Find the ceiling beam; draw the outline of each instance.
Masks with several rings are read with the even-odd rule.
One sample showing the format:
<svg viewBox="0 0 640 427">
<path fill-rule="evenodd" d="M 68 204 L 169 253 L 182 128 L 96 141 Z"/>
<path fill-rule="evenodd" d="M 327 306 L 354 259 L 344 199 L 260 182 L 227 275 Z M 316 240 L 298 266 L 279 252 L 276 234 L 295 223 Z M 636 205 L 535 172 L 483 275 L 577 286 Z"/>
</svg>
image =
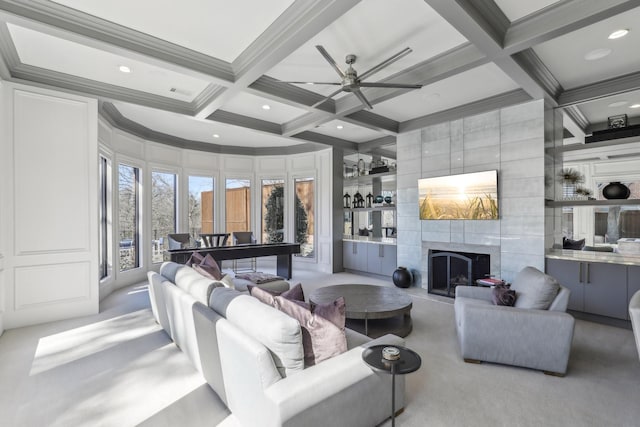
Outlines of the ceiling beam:
<svg viewBox="0 0 640 427">
<path fill-rule="evenodd" d="M 627 11 L 640 6 L 640 0 L 619 0 L 597 1 L 567 0 L 558 2 L 550 6 L 512 23 L 507 30 L 504 36 L 503 47 L 505 53 L 511 54 L 525 50 L 534 46 Z"/>
<path fill-rule="evenodd" d="M 219 109 L 206 118 L 208 120 L 228 124 L 234 126 L 252 129 L 256 131 L 273 135 L 281 136 L 281 127 L 279 124 L 250 117 L 226 111 Z"/>
<path fill-rule="evenodd" d="M 539 83 L 540 79 L 532 73 L 536 70 L 527 70 L 503 49 L 502 44 L 507 30 L 496 26 L 495 19 L 490 16 L 496 13 L 503 14 L 495 4 L 488 8 L 480 8 L 471 0 L 425 0 L 432 8 L 446 20 L 500 68 L 533 99 L 543 99 L 553 106 L 557 105 L 554 94 L 549 92 Z M 489 4 L 494 2 L 483 1 Z"/>
<path fill-rule="evenodd" d="M 295 138 L 331 146 L 342 149 L 347 150 L 354 151 L 358 151 L 358 144 L 351 141 L 346 140 L 325 135 L 310 131 L 305 131 L 293 136 Z"/>
<path fill-rule="evenodd" d="M 485 64 L 489 62 L 488 58 L 475 46 L 470 43 L 466 43 L 413 66 L 380 81 L 390 83 L 404 83 L 428 85 Z M 363 88 L 363 92 L 372 105 L 394 98 L 407 92 L 406 89 Z M 362 103 L 355 97 L 344 97 L 336 102 L 336 114 L 344 116 L 363 110 Z"/>
<path fill-rule="evenodd" d="M 513 91 L 494 96 L 464 105 L 447 110 L 427 115 L 400 123 L 400 132 L 407 132 L 436 124 L 450 121 L 491 111 L 526 102 L 531 100 L 531 96 L 521 89 L 518 89 Z"/>
<path fill-rule="evenodd" d="M 223 145 L 190 140 L 181 138 L 155 131 L 146 127 L 123 116 L 112 103 L 106 102 L 99 102 L 99 113 L 111 126 L 143 139 L 168 145 L 183 149 L 188 149 L 214 153 L 255 156 L 262 155 L 275 155 L 303 153 L 316 151 L 323 147 L 313 142 L 283 147 L 243 147 Z"/>
<path fill-rule="evenodd" d="M 640 90 L 640 72 L 636 72 L 606 80 L 579 87 L 562 92 L 558 98 L 558 103 L 560 107 L 565 107 L 579 104 L 599 99 L 613 95 L 624 93 L 637 90 Z"/>
<path fill-rule="evenodd" d="M 157 95 L 87 79 L 24 64 L 20 64 L 11 70 L 12 77 L 73 92 L 78 92 L 91 95 L 101 99 L 115 100 L 132 103 L 148 107 L 191 116 L 193 111 L 189 103 Z"/>
<path fill-rule="evenodd" d="M 219 108 L 223 107 L 225 103 L 238 93 L 242 91 L 318 33 L 361 1 L 359 0 L 297 0 L 281 15 L 232 63 L 235 79 L 233 86 L 197 112 L 196 117 L 206 117 Z"/>
<path fill-rule="evenodd" d="M 358 152 L 362 153 L 366 153 L 378 150 L 379 149 L 384 146 L 396 143 L 397 138 L 393 136 L 386 136 L 384 137 L 368 141 L 358 144 Z"/>
<path fill-rule="evenodd" d="M 0 0 L 0 19 L 53 36 L 76 42 L 130 58 L 158 64 L 162 67 L 199 78 L 205 77 L 219 84 L 231 84 L 235 78 L 230 64 L 226 62 L 131 29 L 47 0 L 31 0 L 27 2 L 16 0 Z"/>
</svg>

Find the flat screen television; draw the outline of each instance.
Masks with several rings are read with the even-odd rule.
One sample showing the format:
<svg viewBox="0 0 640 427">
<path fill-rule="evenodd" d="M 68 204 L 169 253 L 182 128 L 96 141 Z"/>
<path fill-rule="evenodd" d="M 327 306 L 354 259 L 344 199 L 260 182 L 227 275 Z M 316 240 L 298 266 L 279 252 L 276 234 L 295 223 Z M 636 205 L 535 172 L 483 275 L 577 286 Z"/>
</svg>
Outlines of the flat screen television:
<svg viewBox="0 0 640 427">
<path fill-rule="evenodd" d="M 421 220 L 498 220 L 498 189 L 497 170 L 487 171 L 435 177 L 419 179 L 418 183 L 419 191 L 419 211 Z"/>
</svg>

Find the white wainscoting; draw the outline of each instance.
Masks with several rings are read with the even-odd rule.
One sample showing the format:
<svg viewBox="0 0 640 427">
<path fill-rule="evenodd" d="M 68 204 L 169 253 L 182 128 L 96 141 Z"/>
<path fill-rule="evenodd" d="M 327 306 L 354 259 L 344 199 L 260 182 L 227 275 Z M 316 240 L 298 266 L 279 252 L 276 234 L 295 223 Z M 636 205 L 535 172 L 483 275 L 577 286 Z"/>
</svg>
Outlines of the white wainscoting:
<svg viewBox="0 0 640 427">
<path fill-rule="evenodd" d="M 96 100 L 54 91 L 15 84 L 6 84 L 2 99 L 7 107 L 4 124 L 10 128 L 9 137 L 2 141 L 2 154 L 9 156 L 4 165 L 9 169 L 2 184 L 3 199 L 12 207 L 5 211 L 2 228 L 9 231 L 5 245 L 4 296 L 4 327 L 9 328 L 62 319 L 98 312 L 98 247 L 97 104 Z"/>
</svg>

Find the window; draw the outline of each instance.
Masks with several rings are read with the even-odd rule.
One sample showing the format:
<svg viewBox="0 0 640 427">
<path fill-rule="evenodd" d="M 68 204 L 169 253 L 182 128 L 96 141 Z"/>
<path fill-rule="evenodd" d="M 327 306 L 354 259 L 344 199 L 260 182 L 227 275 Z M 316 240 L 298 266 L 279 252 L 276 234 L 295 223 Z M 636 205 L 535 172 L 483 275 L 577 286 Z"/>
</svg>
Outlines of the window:
<svg viewBox="0 0 640 427">
<path fill-rule="evenodd" d="M 235 231 L 251 231 L 250 210 L 251 181 L 247 179 L 226 179 L 225 188 L 226 233 L 232 233 Z"/>
<path fill-rule="evenodd" d="M 295 241 L 301 244 L 301 252 L 299 256 L 309 258 L 315 258 L 314 224 L 315 202 L 315 183 L 314 178 L 294 178 L 295 200 L 295 210 L 294 214 L 295 232 Z"/>
<path fill-rule="evenodd" d="M 151 206 L 152 236 L 152 263 L 158 263 L 163 261 L 163 252 L 168 247 L 167 238 L 168 234 L 174 233 L 176 229 L 176 175 L 171 173 L 152 171 L 152 199 Z"/>
<path fill-rule="evenodd" d="M 118 191 L 119 203 L 118 221 L 119 227 L 119 265 L 120 271 L 124 271 L 139 267 L 139 195 L 140 191 L 139 178 L 139 169 L 128 165 L 120 164 L 119 169 Z"/>
<path fill-rule="evenodd" d="M 262 243 L 278 243 L 284 241 L 284 180 L 280 179 L 262 179 L 262 229 L 261 231 Z"/>
<path fill-rule="evenodd" d="M 110 161 L 105 156 L 100 156 L 99 161 L 100 202 L 99 209 L 100 220 L 99 225 L 99 276 L 101 280 L 109 276 L 111 272 L 112 261 L 111 250 L 111 241 L 110 237 L 111 231 L 111 178 L 112 174 Z"/>
<path fill-rule="evenodd" d="M 189 176 L 188 180 L 189 192 L 188 208 L 189 226 L 189 232 L 194 240 L 198 240 L 201 233 L 214 233 L 214 178 L 203 176 Z"/>
</svg>

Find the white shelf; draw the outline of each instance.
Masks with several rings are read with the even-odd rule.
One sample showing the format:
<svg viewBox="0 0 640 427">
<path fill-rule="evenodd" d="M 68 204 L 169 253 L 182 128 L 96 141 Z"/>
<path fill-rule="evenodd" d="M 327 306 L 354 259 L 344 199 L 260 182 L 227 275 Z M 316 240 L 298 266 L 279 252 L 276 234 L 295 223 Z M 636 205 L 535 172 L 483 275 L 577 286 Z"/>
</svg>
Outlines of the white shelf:
<svg viewBox="0 0 640 427">
<path fill-rule="evenodd" d="M 620 199 L 616 200 L 560 200 L 562 201 L 547 200 L 544 204 L 548 207 L 560 207 L 583 206 L 609 206 L 632 205 L 640 205 L 640 199 Z"/>
</svg>

